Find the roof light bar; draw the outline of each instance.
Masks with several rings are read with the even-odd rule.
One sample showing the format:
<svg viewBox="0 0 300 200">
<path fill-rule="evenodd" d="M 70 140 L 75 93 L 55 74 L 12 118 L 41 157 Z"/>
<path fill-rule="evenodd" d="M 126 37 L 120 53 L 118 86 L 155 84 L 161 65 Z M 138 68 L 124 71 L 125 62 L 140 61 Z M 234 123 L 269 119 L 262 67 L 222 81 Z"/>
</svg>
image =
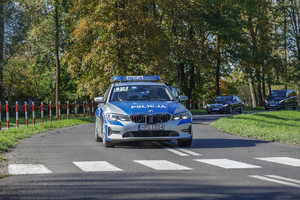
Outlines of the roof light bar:
<svg viewBox="0 0 300 200">
<path fill-rule="evenodd" d="M 113 79 L 114 82 L 121 82 L 138 81 L 153 81 L 151 82 L 157 81 L 161 81 L 160 76 L 114 76 Z"/>
</svg>

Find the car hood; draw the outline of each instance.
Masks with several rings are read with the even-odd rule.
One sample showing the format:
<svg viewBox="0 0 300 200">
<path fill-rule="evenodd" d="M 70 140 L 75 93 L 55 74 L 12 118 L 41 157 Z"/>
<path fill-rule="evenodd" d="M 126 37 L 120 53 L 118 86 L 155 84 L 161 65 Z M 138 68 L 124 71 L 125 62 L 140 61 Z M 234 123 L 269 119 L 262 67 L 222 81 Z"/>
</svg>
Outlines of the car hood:
<svg viewBox="0 0 300 200">
<path fill-rule="evenodd" d="M 151 114 L 160 113 L 168 113 L 170 114 L 179 113 L 183 112 L 188 111 L 182 104 L 176 101 L 161 101 L 141 102 L 134 102 L 128 101 L 126 102 L 110 102 L 109 101 L 108 106 L 111 112 L 122 113 L 130 115 L 132 114 L 147 113 Z"/>
<path fill-rule="evenodd" d="M 284 97 L 272 97 L 268 98 L 268 101 L 279 101 L 284 99 Z"/>
</svg>

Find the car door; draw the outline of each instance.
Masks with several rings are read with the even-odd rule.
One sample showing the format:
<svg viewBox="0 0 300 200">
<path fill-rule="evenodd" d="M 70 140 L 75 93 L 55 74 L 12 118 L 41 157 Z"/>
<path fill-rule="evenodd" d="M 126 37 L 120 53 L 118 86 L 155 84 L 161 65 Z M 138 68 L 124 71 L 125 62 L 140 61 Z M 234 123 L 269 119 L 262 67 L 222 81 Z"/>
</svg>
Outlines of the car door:
<svg viewBox="0 0 300 200">
<path fill-rule="evenodd" d="M 96 121 L 97 125 L 97 129 L 98 133 L 102 133 L 103 131 L 103 127 L 105 122 L 104 121 L 103 113 L 106 108 L 106 104 L 108 100 L 109 94 L 112 87 L 112 85 L 110 85 L 108 89 L 106 91 L 104 97 L 104 102 L 106 103 L 102 103 L 98 104 L 97 109 Z"/>
</svg>

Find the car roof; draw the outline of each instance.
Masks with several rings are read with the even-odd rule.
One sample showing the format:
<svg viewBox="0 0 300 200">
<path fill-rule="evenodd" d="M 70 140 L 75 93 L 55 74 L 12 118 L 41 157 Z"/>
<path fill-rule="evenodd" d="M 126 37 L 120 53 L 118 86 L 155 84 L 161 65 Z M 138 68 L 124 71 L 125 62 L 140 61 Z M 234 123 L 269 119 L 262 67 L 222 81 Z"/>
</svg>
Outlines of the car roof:
<svg viewBox="0 0 300 200">
<path fill-rule="evenodd" d="M 119 83 L 114 83 L 114 86 L 129 86 L 144 85 L 152 85 L 161 86 L 165 86 L 165 85 L 164 83 L 150 82 L 121 82 Z"/>
</svg>

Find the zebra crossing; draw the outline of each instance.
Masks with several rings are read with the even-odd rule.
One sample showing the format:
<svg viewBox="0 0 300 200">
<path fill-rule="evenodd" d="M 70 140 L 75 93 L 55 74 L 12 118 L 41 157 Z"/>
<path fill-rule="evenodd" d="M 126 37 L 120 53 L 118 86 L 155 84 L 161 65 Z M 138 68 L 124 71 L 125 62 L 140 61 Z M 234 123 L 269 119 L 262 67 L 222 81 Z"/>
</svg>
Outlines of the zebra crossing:
<svg viewBox="0 0 300 200">
<path fill-rule="evenodd" d="M 255 169 L 264 168 L 261 166 L 255 165 L 248 163 L 223 158 L 221 159 L 193 159 L 193 161 L 199 163 L 230 170 L 231 169 Z M 121 166 L 116 166 L 106 161 L 75 161 L 71 164 L 73 164 L 77 167 L 84 172 L 120 172 L 124 171 Z M 188 166 L 183 165 L 167 160 L 132 160 L 132 163 L 138 164 L 140 166 L 146 167 L 157 171 L 162 170 L 196 170 Z M 44 165 L 40 164 L 10 164 L 8 167 L 8 173 L 12 175 L 33 174 L 45 174 L 54 173 Z M 299 167 L 300 159 L 298 159 L 287 157 L 269 157 L 265 158 L 254 158 L 265 162 L 269 162 L 286 165 L 294 167 Z"/>
</svg>

